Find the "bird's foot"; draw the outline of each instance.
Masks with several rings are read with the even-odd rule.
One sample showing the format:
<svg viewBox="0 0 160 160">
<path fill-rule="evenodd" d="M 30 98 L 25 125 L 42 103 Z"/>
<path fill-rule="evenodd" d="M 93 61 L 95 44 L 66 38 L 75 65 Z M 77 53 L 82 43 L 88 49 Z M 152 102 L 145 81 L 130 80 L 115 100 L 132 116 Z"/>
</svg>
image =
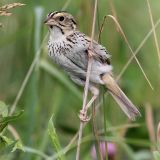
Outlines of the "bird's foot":
<svg viewBox="0 0 160 160">
<path fill-rule="evenodd" d="M 81 122 L 86 122 L 90 121 L 91 117 L 89 116 L 87 116 L 87 111 L 86 111 L 82 109 L 81 111 L 80 109 L 79 119 L 80 117 Z"/>
</svg>

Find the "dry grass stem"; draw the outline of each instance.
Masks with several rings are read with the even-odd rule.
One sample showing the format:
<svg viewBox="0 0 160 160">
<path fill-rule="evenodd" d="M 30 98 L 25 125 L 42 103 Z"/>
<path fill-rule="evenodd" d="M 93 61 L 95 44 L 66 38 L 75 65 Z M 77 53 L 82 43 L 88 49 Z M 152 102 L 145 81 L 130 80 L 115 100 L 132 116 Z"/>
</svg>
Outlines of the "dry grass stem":
<svg viewBox="0 0 160 160">
<path fill-rule="evenodd" d="M 98 152 L 97 157 L 100 157 L 97 159 L 103 160 L 103 158 L 100 145 L 99 135 L 96 124 L 96 107 L 94 102 L 94 106 L 92 108 L 92 117 L 93 127 L 93 131 L 95 138 L 95 139 L 97 146 Z"/>
<path fill-rule="evenodd" d="M 24 6 L 26 4 L 18 3 L 11 3 L 13 4 L 8 4 L 1 7 L 0 8 L 0 16 L 9 16 L 13 14 L 8 11 L 9 10 L 13 8 Z"/>
<path fill-rule="evenodd" d="M 137 55 L 142 47 L 143 47 L 145 43 L 149 38 L 153 32 L 153 27 L 146 35 L 144 39 L 143 39 L 138 47 L 135 51 L 134 54 Z M 133 54 L 124 66 L 123 68 L 117 77 L 117 80 L 121 79 L 120 78 L 124 73 L 128 67 L 130 63 L 131 63 L 134 58 L 134 56 Z M 154 27 L 154 29 L 156 29 L 160 23 L 160 19 L 158 19 Z"/>
<path fill-rule="evenodd" d="M 118 19 L 117 16 L 115 8 L 113 4 L 113 0 L 109 0 L 109 5 L 111 9 L 112 15 L 117 19 Z M 103 21 L 100 27 L 100 31 L 98 37 L 98 42 L 99 42 L 102 31 L 103 31 L 105 22 L 107 18 L 107 16 L 104 16 Z M 119 28 L 116 26 L 117 31 L 119 32 Z"/>
<path fill-rule="evenodd" d="M 87 107 L 86 109 L 87 99 L 88 92 L 89 80 L 90 74 L 92 62 L 92 58 L 93 59 L 91 55 L 92 55 L 92 50 L 90 50 L 89 48 L 88 53 L 89 57 L 87 71 L 86 76 L 86 80 L 84 90 L 84 97 L 83 101 L 82 112 L 86 113 L 87 111 L 86 112 Z M 77 145 L 77 147 L 76 160 L 79 160 L 80 158 L 80 147 L 82 136 L 84 122 L 80 121 L 79 135 Z M 90 48 L 92 49 L 93 37 L 94 39 L 95 25 L 96 20 L 97 6 L 98 0 L 95 0 L 94 14 L 92 28 L 91 39 Z"/>
<path fill-rule="evenodd" d="M 146 0 L 147 2 L 148 9 L 151 23 L 153 30 L 153 34 L 156 48 L 158 56 L 159 61 L 159 65 L 160 65 L 160 50 L 157 37 L 156 32 L 154 25 L 152 13 L 150 5 L 149 0 Z M 160 66 L 159 66 L 159 67 L 160 67 Z"/>
<path fill-rule="evenodd" d="M 157 147 L 160 152 L 160 121 L 157 128 L 157 146 L 159 147 Z"/>
<path fill-rule="evenodd" d="M 101 24 L 98 36 L 98 41 L 99 43 L 101 36 L 102 31 L 103 32 L 104 27 L 107 16 L 104 16 L 102 24 Z"/>
<path fill-rule="evenodd" d="M 15 128 L 11 125 L 8 125 L 8 128 L 7 128 L 9 131 L 13 136 L 15 140 L 19 140 L 20 138 L 19 134 L 18 133 Z"/>
<path fill-rule="evenodd" d="M 117 19 L 118 19 L 117 16 L 115 8 L 113 4 L 113 0 L 109 0 L 109 5 L 111 9 L 112 15 Z M 117 31 L 119 32 L 120 31 L 118 26 L 116 26 Z"/>
<path fill-rule="evenodd" d="M 1 7 L 0 6 L 0 10 L 7 10 L 17 7 L 24 6 L 26 4 L 18 3 L 11 3 L 13 4 L 8 4 Z"/>
<path fill-rule="evenodd" d="M 144 71 L 139 61 L 135 55 L 135 54 L 132 49 L 123 31 L 119 23 L 115 17 L 111 15 L 106 15 L 109 17 L 114 21 L 116 25 L 119 29 L 119 30 L 123 37 L 131 52 L 139 67 L 142 72 L 142 74 L 143 74 L 145 78 L 152 90 L 153 90 L 153 87 L 147 76 Z"/>
<path fill-rule="evenodd" d="M 0 16 L 11 16 L 12 14 L 13 13 L 9 12 L 10 9 L 23 6 L 24 5 L 26 4 L 18 3 L 11 3 L 13 4 L 8 4 L 1 7 L 0 8 Z M 0 23 L 0 28 L 4 26 L 2 25 L 4 24 Z"/>
<path fill-rule="evenodd" d="M 84 96 L 83 101 L 82 112 L 85 113 L 87 112 L 86 104 L 87 104 L 88 87 L 89 85 L 89 78 L 91 69 L 92 61 L 92 57 L 90 57 L 88 61 L 88 65 L 87 70 L 86 79 L 84 91 Z M 78 139 L 77 148 L 76 160 L 79 160 L 80 158 L 80 147 L 82 136 L 84 122 L 82 121 L 80 121 L 79 135 Z"/>
<path fill-rule="evenodd" d="M 148 132 L 152 146 L 151 144 L 151 148 L 152 152 L 155 148 L 156 137 L 155 136 L 154 127 L 153 114 L 151 105 L 148 103 L 145 105 L 145 107 L 146 115 L 145 113 L 146 117 L 146 123 L 148 131 Z"/>
</svg>

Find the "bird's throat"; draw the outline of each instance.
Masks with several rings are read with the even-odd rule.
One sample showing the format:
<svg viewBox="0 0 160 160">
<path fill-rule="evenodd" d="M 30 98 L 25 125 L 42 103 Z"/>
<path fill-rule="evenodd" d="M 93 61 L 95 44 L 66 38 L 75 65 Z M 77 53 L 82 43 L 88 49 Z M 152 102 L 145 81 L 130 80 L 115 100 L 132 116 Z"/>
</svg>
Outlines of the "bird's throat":
<svg viewBox="0 0 160 160">
<path fill-rule="evenodd" d="M 64 32 L 60 27 L 53 25 L 55 26 L 53 26 L 49 28 L 50 34 L 50 38 L 51 36 L 52 40 L 55 40 L 53 41 L 60 39 L 64 37 Z"/>
</svg>

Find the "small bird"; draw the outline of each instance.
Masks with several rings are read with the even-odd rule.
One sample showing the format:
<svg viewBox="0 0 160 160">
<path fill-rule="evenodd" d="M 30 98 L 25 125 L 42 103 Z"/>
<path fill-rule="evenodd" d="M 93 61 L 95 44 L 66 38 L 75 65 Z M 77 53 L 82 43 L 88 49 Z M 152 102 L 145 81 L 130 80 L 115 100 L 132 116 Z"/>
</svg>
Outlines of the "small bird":
<svg viewBox="0 0 160 160">
<path fill-rule="evenodd" d="M 46 19 L 44 23 L 48 26 L 49 30 L 48 53 L 55 63 L 62 67 L 74 82 L 79 85 L 83 86 L 85 85 L 87 68 L 88 64 L 89 54 L 91 39 L 83 33 L 78 30 L 76 22 L 72 15 L 64 11 L 56 11 L 48 14 Z M 117 103 L 128 117 L 129 119 L 134 120 L 136 116 L 140 116 L 140 113 L 133 103 L 129 99 L 123 92 L 118 85 L 115 80 L 112 73 L 112 66 L 110 62 L 110 55 L 108 51 L 102 45 L 95 41 L 93 41 L 91 50 L 93 50 L 92 59 L 93 57 L 89 81 L 89 89 L 93 95 L 93 97 L 88 104 L 90 106 L 99 94 L 99 90 L 96 85 L 105 85 L 108 91 Z"/>
</svg>

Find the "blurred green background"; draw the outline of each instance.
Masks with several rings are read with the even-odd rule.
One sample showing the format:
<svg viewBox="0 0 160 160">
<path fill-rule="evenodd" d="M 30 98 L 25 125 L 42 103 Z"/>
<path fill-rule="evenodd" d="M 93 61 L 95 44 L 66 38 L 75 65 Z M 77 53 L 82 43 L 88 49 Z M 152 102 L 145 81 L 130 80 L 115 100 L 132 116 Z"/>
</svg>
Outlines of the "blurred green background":
<svg viewBox="0 0 160 160">
<path fill-rule="evenodd" d="M 47 33 L 47 27 L 42 23 L 49 12 L 61 10 L 63 7 L 74 16 L 77 21 L 79 30 L 89 35 L 91 34 L 94 0 L 72 0 L 68 1 L 64 0 L 40 0 L 36 1 L 30 0 L 19 0 L 18 2 L 27 4 L 24 6 L 10 10 L 14 14 L 8 17 L 0 16 L 0 22 L 4 24 L 0 31 L 0 100 L 6 103 L 10 109 L 15 99 L 29 69 L 36 56 L 38 60 L 27 82 L 27 84 L 16 106 L 16 111 L 24 110 L 24 114 L 16 121 L 11 124 L 19 135 L 25 147 L 29 147 L 32 151 L 18 151 L 11 153 L 6 149 L 3 150 L 0 159 L 11 160 L 9 159 L 38 160 L 45 159 L 40 155 L 31 152 L 35 149 L 49 156 L 54 155 L 56 151 L 52 148 L 52 144 L 47 132 L 49 118 L 54 114 L 54 123 L 62 149 L 67 145 L 76 133 L 79 127 L 79 121 L 78 114 L 82 104 L 82 98 L 83 88 L 76 86 L 59 67 L 52 63 L 52 60 L 47 57 L 47 40 L 43 40 Z M 148 118 L 146 114 L 146 105 L 150 105 L 153 112 L 154 129 L 156 130 L 157 125 L 159 121 L 160 89 L 160 64 L 152 34 L 145 42 L 137 55 L 137 57 L 154 89 L 152 90 L 145 79 L 135 60 L 133 60 L 120 79 L 119 83 L 121 87 L 130 98 L 139 108 L 143 116 L 136 121 L 140 126 L 136 128 L 127 129 L 125 136 L 126 142 L 115 142 L 118 149 L 115 159 L 137 159 L 139 153 L 141 159 L 150 160 L 150 140 L 146 120 Z M 99 29 L 105 15 L 113 14 L 113 7 L 118 20 L 134 52 L 151 29 L 151 24 L 146 0 L 111 0 L 99 0 L 98 6 L 95 38 L 98 37 Z M 116 26 L 112 19 L 107 18 L 101 37 L 101 42 L 112 55 L 111 61 L 114 67 L 114 71 L 115 78 L 120 73 L 124 66 L 132 55 L 122 36 L 117 30 Z M 131 124 L 110 96 L 105 96 L 105 101 L 100 108 L 97 115 L 97 125 L 99 129 L 104 129 L 103 116 L 107 121 L 107 127 L 113 127 L 122 126 L 120 130 L 114 130 L 107 135 L 103 135 L 104 140 L 108 136 L 114 136 L 119 135 L 125 124 Z M 92 144 L 94 144 L 94 140 L 89 140 L 82 145 L 82 152 L 81 154 L 83 159 L 92 159 L 90 151 Z M 154 22 L 156 23 L 160 16 L 160 4 L 159 0 L 150 1 Z M 75 159 L 76 147 L 73 147 L 66 155 L 66 159 Z M 92 122 L 89 122 L 85 128 L 84 135 L 88 135 L 92 134 Z M 14 0 L 0 0 L 0 6 L 15 2 Z M 158 26 L 156 30 L 158 41 L 160 41 L 160 27 Z M 6 135 L 12 137 L 11 133 L 7 132 Z M 40 48 L 40 54 L 37 52 Z M 105 108 L 101 107 L 105 104 Z"/>
</svg>

